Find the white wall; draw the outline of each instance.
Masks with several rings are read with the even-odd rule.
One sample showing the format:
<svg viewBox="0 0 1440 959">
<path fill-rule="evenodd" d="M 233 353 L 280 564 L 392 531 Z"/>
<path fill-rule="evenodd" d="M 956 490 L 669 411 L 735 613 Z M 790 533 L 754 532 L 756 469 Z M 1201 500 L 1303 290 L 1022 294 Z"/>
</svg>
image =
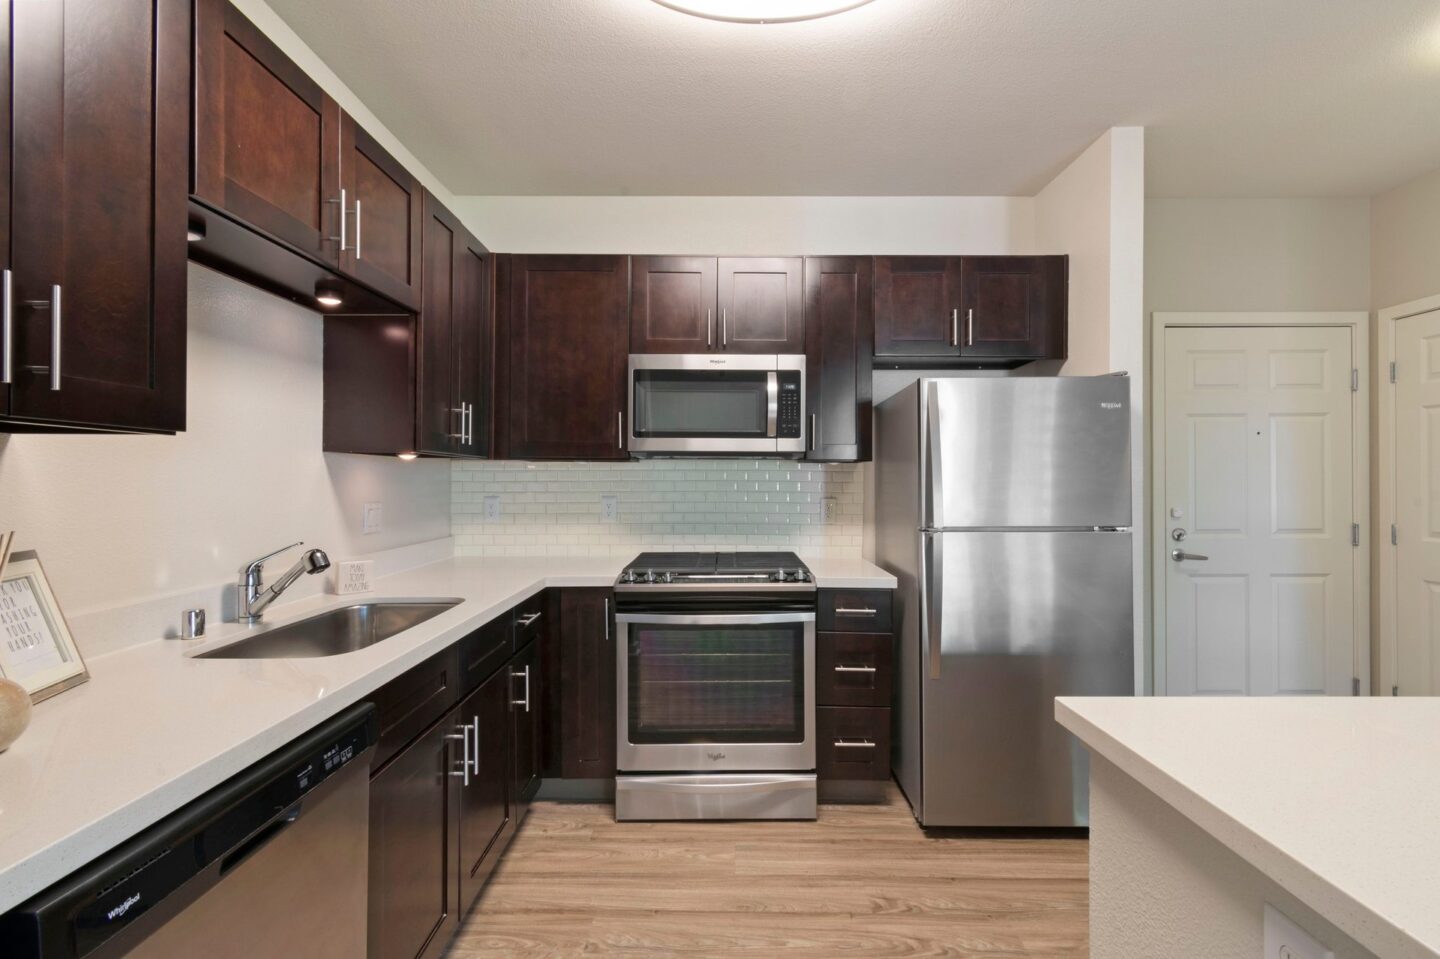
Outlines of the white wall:
<svg viewBox="0 0 1440 959">
<path fill-rule="evenodd" d="M 69 617 L 233 582 L 243 561 L 300 539 L 326 548 L 333 559 L 449 536 L 449 463 L 322 453 L 322 321 L 320 315 L 193 264 L 188 270 L 187 431 L 175 436 L 0 436 L 0 528 L 17 530 L 16 549 L 36 549 Z M 361 505 L 372 500 L 384 503 L 384 530 L 360 536 Z M 296 597 L 320 589 L 321 576 L 296 585 Z M 178 600 L 165 625 L 176 623 L 182 606 Z"/>
<path fill-rule="evenodd" d="M 1368 305 L 1381 309 L 1440 294 L 1440 169 L 1374 197 L 1371 206 L 1371 247 L 1372 295 Z"/>
</svg>

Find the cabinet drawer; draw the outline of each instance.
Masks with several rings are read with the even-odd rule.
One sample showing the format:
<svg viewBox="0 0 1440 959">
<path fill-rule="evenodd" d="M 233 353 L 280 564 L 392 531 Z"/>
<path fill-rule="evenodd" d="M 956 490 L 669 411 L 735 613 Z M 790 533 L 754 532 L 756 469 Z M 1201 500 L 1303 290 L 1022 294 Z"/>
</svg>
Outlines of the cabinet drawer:
<svg viewBox="0 0 1440 959">
<path fill-rule="evenodd" d="M 891 712 L 888 708 L 837 707 L 817 707 L 817 776 L 822 779 L 837 780 L 884 780 L 890 777 L 890 734 Z"/>
<path fill-rule="evenodd" d="M 379 738 L 372 768 L 378 771 L 387 760 L 455 705 L 459 697 L 459 659 L 457 647 L 452 646 L 402 675 L 375 692 L 370 698 L 378 708 Z"/>
<path fill-rule="evenodd" d="M 891 706 L 891 695 L 893 668 L 893 635 L 889 633 L 876 634 L 856 633 L 820 633 L 817 640 L 816 674 L 816 703 L 821 706 L 885 707 Z"/>
<path fill-rule="evenodd" d="M 513 642 L 512 649 L 516 651 L 522 649 L 539 636 L 545 627 L 546 591 L 541 592 L 517 605 L 512 611 L 513 627 Z"/>
<path fill-rule="evenodd" d="M 892 590 L 833 590 L 819 590 L 818 599 L 817 628 L 821 631 L 862 632 L 892 632 Z"/>
<path fill-rule="evenodd" d="M 501 615 L 467 636 L 460 644 L 460 664 L 461 690 L 467 693 L 482 683 L 502 665 L 511 653 L 512 624 L 510 615 Z"/>
</svg>

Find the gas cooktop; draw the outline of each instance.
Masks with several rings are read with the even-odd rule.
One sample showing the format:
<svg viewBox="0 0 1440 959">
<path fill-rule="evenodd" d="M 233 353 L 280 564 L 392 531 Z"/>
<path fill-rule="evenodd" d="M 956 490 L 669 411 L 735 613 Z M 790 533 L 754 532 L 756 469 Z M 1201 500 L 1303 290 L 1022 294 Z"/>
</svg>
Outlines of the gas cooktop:
<svg viewBox="0 0 1440 959">
<path fill-rule="evenodd" d="M 655 588 L 814 589 L 812 575 L 794 552 L 741 552 L 717 551 L 674 553 L 649 552 L 641 554 L 624 569 L 617 580 L 617 589 Z"/>
</svg>

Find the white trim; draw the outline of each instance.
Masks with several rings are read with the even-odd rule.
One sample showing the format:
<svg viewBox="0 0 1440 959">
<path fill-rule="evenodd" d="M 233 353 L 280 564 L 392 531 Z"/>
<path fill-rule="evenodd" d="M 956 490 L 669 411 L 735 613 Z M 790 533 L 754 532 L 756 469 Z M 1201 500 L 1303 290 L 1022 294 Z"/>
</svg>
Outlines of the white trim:
<svg viewBox="0 0 1440 959">
<path fill-rule="evenodd" d="M 1398 657 L 1397 636 L 1397 549 L 1389 542 L 1389 530 L 1396 517 L 1395 485 L 1396 463 L 1395 432 L 1395 386 L 1389 382 L 1388 365 L 1394 361 L 1395 323 L 1400 320 L 1440 309 L 1440 296 L 1432 296 L 1379 310 L 1376 316 L 1376 376 L 1378 400 L 1377 536 L 1375 540 L 1378 563 L 1378 577 L 1376 599 L 1377 629 L 1376 649 L 1378 662 L 1375 688 L 1376 694 L 1387 695 L 1398 682 L 1396 663 Z M 1383 538 L 1378 535 L 1382 527 L 1385 534 Z"/>
<path fill-rule="evenodd" d="M 1156 695 L 1165 695 L 1166 658 L 1165 609 L 1166 557 L 1164 502 L 1166 447 L 1165 442 L 1166 330 L 1173 327 L 1350 327 L 1353 366 L 1358 372 L 1358 390 L 1352 393 L 1352 462 L 1354 499 L 1352 519 L 1362 530 L 1359 547 L 1354 550 L 1354 668 L 1362 689 L 1372 691 L 1370 607 L 1371 581 L 1370 554 L 1379 532 L 1370 528 L 1369 413 L 1370 404 L 1369 313 L 1357 311 L 1328 312 L 1152 312 L 1151 469 L 1152 530 L 1150 535 L 1152 582 L 1152 684 Z M 1440 308 L 1440 297 L 1435 298 L 1436 308 Z"/>
</svg>

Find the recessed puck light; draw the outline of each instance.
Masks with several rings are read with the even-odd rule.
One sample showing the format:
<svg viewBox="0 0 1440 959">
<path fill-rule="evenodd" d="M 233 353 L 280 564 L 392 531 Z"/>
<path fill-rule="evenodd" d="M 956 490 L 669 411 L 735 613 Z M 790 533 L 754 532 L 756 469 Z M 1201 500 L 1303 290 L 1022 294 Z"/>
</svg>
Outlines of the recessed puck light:
<svg viewBox="0 0 1440 959">
<path fill-rule="evenodd" d="M 747 23 L 772 23 L 789 22 L 821 18 L 863 6 L 872 0 L 653 0 L 661 5 L 681 12 L 708 19 Z"/>
<path fill-rule="evenodd" d="M 344 301 L 343 294 L 339 284 L 327 281 L 321 281 L 316 284 L 315 294 L 316 301 L 322 306 L 329 307 L 336 307 L 342 305 Z"/>
</svg>

